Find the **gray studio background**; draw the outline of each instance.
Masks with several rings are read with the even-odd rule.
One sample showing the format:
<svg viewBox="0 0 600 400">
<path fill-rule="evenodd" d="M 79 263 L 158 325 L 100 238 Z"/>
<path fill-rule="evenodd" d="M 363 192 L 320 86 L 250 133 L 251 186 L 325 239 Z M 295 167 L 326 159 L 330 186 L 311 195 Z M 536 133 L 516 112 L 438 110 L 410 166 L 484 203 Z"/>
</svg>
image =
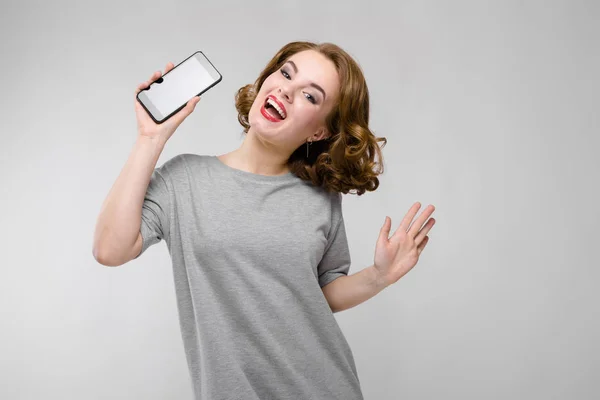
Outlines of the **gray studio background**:
<svg viewBox="0 0 600 400">
<path fill-rule="evenodd" d="M 600 316 L 596 288 L 600 279 L 598 256 L 599 190 L 599 4 L 591 1 L 411 1 L 326 2 L 304 1 L 179 1 L 103 1 L 3 2 L 0 16 L 1 94 L 0 301 L 0 399 L 192 399 L 192 392 L 180 334 L 170 259 L 164 241 L 152 247 L 139 259 L 117 268 L 101 266 L 92 256 L 93 231 L 102 202 L 123 167 L 135 141 L 134 89 L 170 61 L 177 64 L 196 50 L 203 50 L 223 75 L 223 81 L 204 95 L 200 104 L 169 141 L 157 165 L 181 153 L 222 154 L 239 147 L 242 137 L 234 105 L 235 90 L 253 80 L 281 46 L 292 40 L 332 41 L 356 57 L 365 73 L 371 94 L 371 128 L 389 141 L 383 151 L 385 168 L 377 192 L 344 196 L 344 212 L 354 273 L 372 264 L 376 238 L 388 214 L 394 231 L 414 201 L 437 206 L 431 239 L 416 267 L 397 283 L 361 305 L 335 315 L 353 350 L 365 399 L 600 399 Z"/>
</svg>

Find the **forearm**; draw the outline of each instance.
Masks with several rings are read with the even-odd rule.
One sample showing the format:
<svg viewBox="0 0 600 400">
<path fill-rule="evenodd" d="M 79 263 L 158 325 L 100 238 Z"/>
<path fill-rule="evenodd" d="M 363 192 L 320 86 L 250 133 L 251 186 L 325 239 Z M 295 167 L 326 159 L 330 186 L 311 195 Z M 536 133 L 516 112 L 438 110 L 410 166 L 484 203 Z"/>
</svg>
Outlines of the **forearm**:
<svg viewBox="0 0 600 400">
<path fill-rule="evenodd" d="M 354 274 L 337 278 L 322 289 L 329 305 L 333 312 L 339 312 L 356 306 L 371 298 L 383 290 L 386 286 L 383 281 L 378 275 L 376 269 L 372 265 Z"/>
</svg>

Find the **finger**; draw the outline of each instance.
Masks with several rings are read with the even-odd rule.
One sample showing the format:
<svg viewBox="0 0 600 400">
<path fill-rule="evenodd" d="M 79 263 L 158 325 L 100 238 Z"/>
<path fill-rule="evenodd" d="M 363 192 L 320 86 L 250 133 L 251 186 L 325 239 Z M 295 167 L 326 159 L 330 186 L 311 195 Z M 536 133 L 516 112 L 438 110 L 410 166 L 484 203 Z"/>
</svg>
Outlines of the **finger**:
<svg viewBox="0 0 600 400">
<path fill-rule="evenodd" d="M 417 248 L 418 254 L 419 257 L 421 253 L 426 246 L 429 241 L 429 237 L 427 235 L 422 242 Z"/>
<path fill-rule="evenodd" d="M 136 96 L 139 92 L 147 87 L 147 82 L 145 82 L 140 84 L 136 87 L 135 92 Z"/>
<path fill-rule="evenodd" d="M 155 71 L 153 75 L 151 76 L 149 80 L 139 85 L 136 89 L 135 93 L 136 95 L 142 90 L 150 86 L 150 84 L 159 78 L 163 75 L 160 71 Z M 166 65 L 165 70 L 165 74 L 174 68 L 174 64 L 172 62 L 168 62 Z"/>
<path fill-rule="evenodd" d="M 434 218 L 431 218 L 419 232 L 415 238 L 415 242 L 418 246 L 421 242 L 426 236 L 436 222 Z"/>
<path fill-rule="evenodd" d="M 152 75 L 149 80 L 149 82 L 152 82 L 159 78 L 162 74 L 160 70 L 156 70 Z"/>
<path fill-rule="evenodd" d="M 195 108 L 197 103 L 200 101 L 200 97 L 196 96 L 193 97 L 193 98 L 189 100 L 185 107 L 178 112 L 178 113 L 173 116 L 175 123 L 179 125 L 183 120 L 193 112 Z"/>
<path fill-rule="evenodd" d="M 379 240 L 384 240 L 387 242 L 389 239 L 389 234 L 391 226 L 391 220 L 392 219 L 387 216 L 386 216 L 384 224 L 381 229 L 380 232 L 379 236 Z"/>
<path fill-rule="evenodd" d="M 429 205 L 420 215 L 418 219 L 413 223 L 408 233 L 410 236 L 415 237 L 425 222 L 430 216 L 436 208 L 432 205 Z"/>
<path fill-rule="evenodd" d="M 135 92 L 136 95 L 142 90 L 150 86 L 151 82 L 152 83 L 161 76 L 161 75 L 160 71 L 156 71 L 150 78 L 149 80 L 138 85 Z"/>
<path fill-rule="evenodd" d="M 186 110 L 185 111 L 187 114 L 188 116 L 194 110 L 198 102 L 201 100 L 199 96 L 195 96 L 191 99 L 190 99 L 182 111 Z"/>
<path fill-rule="evenodd" d="M 407 232 L 411 222 L 419 209 L 422 205 L 418 202 L 415 202 L 403 219 L 400 225 L 396 231 L 394 232 L 393 237 L 397 235 L 400 232 L 405 233 Z"/>
</svg>

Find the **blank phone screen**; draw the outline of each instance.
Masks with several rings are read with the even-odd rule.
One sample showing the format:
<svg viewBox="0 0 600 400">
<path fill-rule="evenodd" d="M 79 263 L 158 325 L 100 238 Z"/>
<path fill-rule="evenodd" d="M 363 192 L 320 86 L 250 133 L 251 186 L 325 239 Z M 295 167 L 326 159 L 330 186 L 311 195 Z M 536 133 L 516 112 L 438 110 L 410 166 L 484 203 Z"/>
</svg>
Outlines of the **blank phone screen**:
<svg viewBox="0 0 600 400">
<path fill-rule="evenodd" d="M 216 83 L 220 81 L 221 75 L 201 52 L 196 52 L 191 56 L 162 76 L 162 82 L 153 82 L 148 89 L 140 92 L 138 96 L 140 101 L 154 118 L 156 120 L 161 121 L 172 114 L 176 110 L 187 103 L 191 98 L 204 92 Z"/>
</svg>

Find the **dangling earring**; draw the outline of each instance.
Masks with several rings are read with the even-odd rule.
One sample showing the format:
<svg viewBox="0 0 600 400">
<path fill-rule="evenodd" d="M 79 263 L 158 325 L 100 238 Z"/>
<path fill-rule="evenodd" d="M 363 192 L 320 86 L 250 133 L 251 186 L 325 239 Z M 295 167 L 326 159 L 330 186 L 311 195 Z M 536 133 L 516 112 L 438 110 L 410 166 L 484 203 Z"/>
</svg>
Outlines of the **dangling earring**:
<svg viewBox="0 0 600 400">
<path fill-rule="evenodd" d="M 309 146 L 312 145 L 312 141 L 307 141 L 307 147 L 306 145 L 307 151 L 306 159 L 307 157 L 308 159 L 309 151 Z"/>
</svg>

